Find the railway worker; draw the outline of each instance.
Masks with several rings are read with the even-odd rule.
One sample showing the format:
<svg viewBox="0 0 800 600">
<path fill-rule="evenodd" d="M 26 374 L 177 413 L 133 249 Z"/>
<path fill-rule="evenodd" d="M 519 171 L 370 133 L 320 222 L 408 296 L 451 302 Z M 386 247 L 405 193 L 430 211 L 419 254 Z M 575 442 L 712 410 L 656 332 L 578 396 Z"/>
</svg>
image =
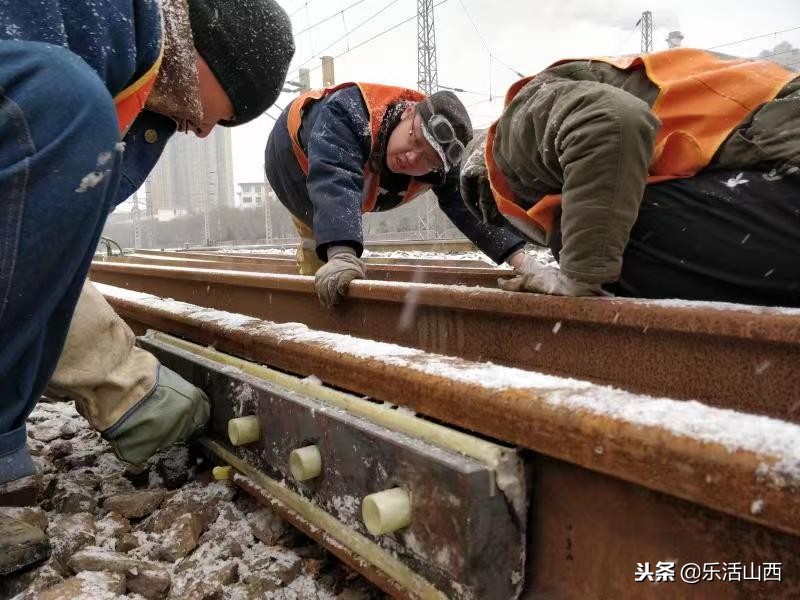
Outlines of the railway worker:
<svg viewBox="0 0 800 600">
<path fill-rule="evenodd" d="M 35 472 L 26 448 L 25 419 L 53 375 L 108 212 L 136 191 L 155 164 L 169 138 L 177 129 L 205 137 L 217 123 L 231 127 L 254 119 L 273 103 L 282 87 L 294 47 L 289 19 L 275 0 L 114 0 L 88 4 L 79 0 L 5 3 L 0 8 L 0 187 L 3 191 L 0 207 L 0 500 L 14 481 Z M 203 428 L 210 410 L 204 393 L 159 364 L 153 356 L 133 348 L 133 335 L 95 290 L 87 287 L 54 383 L 58 392 L 76 399 L 79 411 L 110 440 L 121 459 L 140 464 L 156 451 Z M 14 525 L 0 516 L 0 575 L 31 562 L 42 550 Z"/>
<path fill-rule="evenodd" d="M 490 257 L 499 263 L 506 261 L 513 266 L 523 263 L 523 239 L 505 228 L 482 224 L 466 210 L 460 197 L 458 182 L 458 169 L 464 148 L 472 136 L 471 122 L 464 106 L 452 92 L 441 91 L 427 97 L 413 90 L 370 83 L 346 83 L 331 88 L 307 92 L 293 101 L 275 123 L 265 150 L 265 168 L 268 179 L 279 199 L 292 215 L 301 240 L 298 250 L 299 273 L 316 276 L 316 287 L 321 303 L 330 306 L 342 301 L 352 280 L 365 277 L 364 265 L 360 258 L 363 250 L 362 213 L 385 211 L 410 201 L 430 189 L 436 194 L 440 207 L 456 226 Z"/>
<path fill-rule="evenodd" d="M 586 297 L 610 292 L 626 296 L 726 301 L 764 305 L 800 306 L 800 80 L 798 74 L 771 62 L 736 59 L 694 49 L 682 48 L 641 56 L 563 61 L 510 87 L 502 115 L 489 129 L 485 140 L 473 140 L 461 173 L 462 194 L 469 209 L 487 224 L 509 225 L 533 243 L 552 247 L 561 269 L 526 261 L 515 278 L 500 283 L 507 290 Z"/>
</svg>

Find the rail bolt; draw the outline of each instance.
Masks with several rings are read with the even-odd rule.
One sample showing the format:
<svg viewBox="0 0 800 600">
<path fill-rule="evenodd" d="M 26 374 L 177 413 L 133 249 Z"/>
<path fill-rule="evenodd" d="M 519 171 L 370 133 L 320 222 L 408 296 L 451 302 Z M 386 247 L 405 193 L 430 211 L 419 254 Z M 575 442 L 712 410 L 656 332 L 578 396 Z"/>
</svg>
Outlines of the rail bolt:
<svg viewBox="0 0 800 600">
<path fill-rule="evenodd" d="M 309 445 L 292 451 L 289 458 L 289 464 L 291 473 L 294 479 L 298 481 L 306 481 L 317 477 L 321 474 L 322 468 L 322 458 L 318 446 L 314 445 Z"/>
<path fill-rule="evenodd" d="M 258 417 L 252 416 L 241 417 L 232 419 L 228 422 L 228 434 L 231 444 L 235 446 L 239 446 L 259 441 L 261 433 L 260 423 Z"/>
<path fill-rule="evenodd" d="M 215 466 L 212 470 L 212 475 L 215 480 L 228 480 L 232 478 L 232 466 Z"/>
<path fill-rule="evenodd" d="M 393 532 L 408 526 L 411 521 L 411 499 L 408 491 L 399 487 L 368 495 L 364 498 L 362 504 L 362 518 L 369 532 L 373 535 L 380 535 Z"/>
</svg>

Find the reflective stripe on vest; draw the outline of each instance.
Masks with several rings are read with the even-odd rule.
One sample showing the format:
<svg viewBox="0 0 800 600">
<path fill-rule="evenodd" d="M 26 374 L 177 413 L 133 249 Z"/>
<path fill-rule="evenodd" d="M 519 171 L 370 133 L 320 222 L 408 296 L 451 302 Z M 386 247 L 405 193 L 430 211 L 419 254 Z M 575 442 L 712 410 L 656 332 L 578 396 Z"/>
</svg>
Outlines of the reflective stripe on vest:
<svg viewBox="0 0 800 600">
<path fill-rule="evenodd" d="M 649 80 L 660 89 L 652 110 L 662 123 L 656 138 L 653 156 L 649 170 L 648 183 L 692 176 L 708 165 L 718 149 L 736 127 L 752 112 L 775 97 L 782 88 L 798 75 L 771 62 L 740 59 L 732 60 L 721 59 L 708 52 L 686 48 L 676 49 L 639 56 L 591 58 L 625 70 L 644 68 Z M 503 215 L 530 223 L 547 232 L 551 230 L 561 202 L 560 194 L 546 195 L 527 211 L 516 203 L 516 196 L 494 160 L 492 152 L 498 121 L 488 130 L 485 154 L 490 183 L 498 209 Z M 507 92 L 505 102 L 506 108 L 520 90 L 536 76 L 517 81 Z M 588 59 L 567 59 L 553 65 Z"/>
<path fill-rule="evenodd" d="M 118 120 L 121 138 L 144 107 L 148 96 L 156 80 L 161 64 L 163 53 L 163 42 L 156 62 L 137 80 L 122 91 L 114 98 L 114 102 Z"/>
<path fill-rule="evenodd" d="M 390 106 L 402 101 L 418 102 L 426 98 L 423 94 L 409 89 L 378 84 L 347 82 L 332 87 L 306 92 L 293 101 L 287 116 L 287 127 L 295 157 L 304 174 L 308 175 L 309 169 L 308 158 L 300 143 L 299 134 L 302 123 L 303 112 L 308 105 L 325 97 L 334 92 L 347 87 L 358 86 L 369 112 L 370 123 L 371 147 L 375 145 L 386 112 Z M 369 168 L 368 162 L 364 167 L 364 188 L 362 192 L 362 213 L 371 212 L 376 206 L 380 188 L 380 176 Z M 419 182 L 416 178 L 412 178 L 400 204 L 404 204 L 428 190 L 432 186 Z"/>
</svg>

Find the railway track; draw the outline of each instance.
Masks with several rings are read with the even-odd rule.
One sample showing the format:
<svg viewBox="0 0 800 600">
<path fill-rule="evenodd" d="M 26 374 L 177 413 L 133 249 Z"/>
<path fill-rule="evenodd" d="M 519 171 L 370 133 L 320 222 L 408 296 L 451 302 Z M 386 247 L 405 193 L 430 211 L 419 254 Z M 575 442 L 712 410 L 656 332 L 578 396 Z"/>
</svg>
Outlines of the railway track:
<svg viewBox="0 0 800 600">
<path fill-rule="evenodd" d="M 215 402 L 207 448 L 236 473 L 233 481 L 270 504 L 394 596 L 504 598 L 683 598 L 798 597 L 797 557 L 800 546 L 800 401 L 797 363 L 800 356 L 800 312 L 783 310 L 609 300 L 547 298 L 472 287 L 377 281 L 355 282 L 345 308 L 327 313 L 317 306 L 311 278 L 264 272 L 98 261 L 91 272 L 109 301 L 140 333 L 149 328 L 172 333 L 196 344 L 152 333 L 141 341 L 166 363 L 229 402 Z M 633 583 L 638 566 L 662 562 L 782 564 L 783 582 L 704 580 L 701 585 Z M 395 531 L 374 534 L 361 520 L 358 509 L 370 494 L 399 489 L 409 494 L 414 512 L 409 523 Z M 292 452 L 310 445 L 320 448 L 324 473 L 317 483 L 297 480 L 290 469 Z M 234 447 L 225 434 L 229 421 L 254 417 L 265 439 Z M 414 417 L 361 399 L 365 396 L 415 411 Z M 284 374 L 316 377 L 347 394 Z"/>
<path fill-rule="evenodd" d="M 467 239 L 439 239 L 437 240 L 400 240 L 366 241 L 363 246 L 368 250 L 378 252 L 394 252 L 401 251 L 424 252 L 435 252 L 439 253 L 476 251 L 475 245 Z M 234 250 L 257 250 L 282 249 L 296 247 L 297 243 L 289 244 L 274 244 L 235 246 Z M 231 247 L 209 247 L 202 246 L 178 250 L 182 252 L 230 251 Z"/>
</svg>

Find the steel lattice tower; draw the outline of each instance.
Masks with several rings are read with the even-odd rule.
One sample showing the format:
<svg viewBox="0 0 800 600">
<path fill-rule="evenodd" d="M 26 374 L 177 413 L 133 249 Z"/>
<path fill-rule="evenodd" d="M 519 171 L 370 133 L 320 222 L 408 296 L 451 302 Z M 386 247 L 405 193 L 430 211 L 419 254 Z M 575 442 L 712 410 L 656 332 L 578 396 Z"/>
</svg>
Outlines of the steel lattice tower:
<svg viewBox="0 0 800 600">
<path fill-rule="evenodd" d="M 418 30 L 418 89 L 425 94 L 431 94 L 438 91 L 438 81 L 433 0 L 417 0 L 418 10 L 417 20 Z"/>
<path fill-rule="evenodd" d="M 433 0 L 418 0 L 417 28 L 418 32 L 418 90 L 428 95 L 438 91 L 438 80 L 435 31 Z M 436 237 L 435 226 L 435 203 L 429 198 L 424 198 L 427 205 L 422 215 L 420 215 L 419 234 L 422 239 L 431 239 Z"/>
<path fill-rule="evenodd" d="M 653 50 L 653 24 L 651 11 L 645 11 L 642 13 L 641 24 L 641 49 L 642 53 L 651 53 Z"/>
</svg>

